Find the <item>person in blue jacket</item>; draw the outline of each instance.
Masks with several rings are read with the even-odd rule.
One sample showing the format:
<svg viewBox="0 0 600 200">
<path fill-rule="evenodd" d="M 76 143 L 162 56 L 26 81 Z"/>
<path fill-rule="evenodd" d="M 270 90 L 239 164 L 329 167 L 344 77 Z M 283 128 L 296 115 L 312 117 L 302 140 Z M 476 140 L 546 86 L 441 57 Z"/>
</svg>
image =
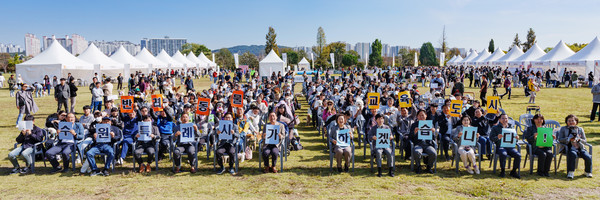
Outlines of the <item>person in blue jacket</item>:
<svg viewBox="0 0 600 200">
<path fill-rule="evenodd" d="M 61 153 L 65 172 L 68 168 L 70 159 L 69 158 L 71 153 L 74 149 L 74 145 L 76 141 L 83 139 L 84 135 L 84 129 L 82 123 L 75 122 L 76 118 L 74 113 L 65 114 L 67 113 L 62 113 L 63 115 L 67 115 L 65 119 L 66 122 L 72 122 L 72 129 L 68 132 L 73 135 L 74 140 L 61 140 L 54 146 L 46 151 L 46 157 L 50 162 L 53 168 L 51 173 L 55 173 L 63 170 L 64 169 L 58 165 L 60 165 L 57 159 L 57 154 Z"/>
</svg>

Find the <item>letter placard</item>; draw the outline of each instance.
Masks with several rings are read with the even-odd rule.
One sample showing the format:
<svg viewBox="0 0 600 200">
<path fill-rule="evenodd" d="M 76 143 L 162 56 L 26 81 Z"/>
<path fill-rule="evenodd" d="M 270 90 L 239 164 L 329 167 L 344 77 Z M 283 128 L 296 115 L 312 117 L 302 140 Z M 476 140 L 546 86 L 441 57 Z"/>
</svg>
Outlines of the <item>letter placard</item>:
<svg viewBox="0 0 600 200">
<path fill-rule="evenodd" d="M 219 120 L 219 125 L 218 129 L 220 132 L 220 134 L 218 136 L 219 140 L 231 140 L 233 139 L 232 135 L 233 127 L 233 122 L 229 120 L 221 120 L 220 122 Z"/>
<path fill-rule="evenodd" d="M 138 139 L 140 141 L 146 142 L 151 140 L 152 139 L 150 136 L 152 133 L 152 122 L 138 122 L 138 128 L 140 136 Z"/>
<path fill-rule="evenodd" d="M 336 145 L 340 147 L 347 147 L 350 145 L 351 139 L 350 141 L 349 129 L 343 129 L 338 131 L 336 141 L 337 142 Z"/>
<path fill-rule="evenodd" d="M 231 98 L 232 107 L 239 107 L 239 108 L 243 107 L 243 102 L 244 92 L 242 91 L 233 91 Z"/>
<path fill-rule="evenodd" d="M 155 95 L 151 95 L 152 104 L 152 108 L 154 112 L 161 111 L 163 110 L 163 95 L 161 94 L 153 94 Z"/>
<path fill-rule="evenodd" d="M 400 107 L 412 107 L 412 99 L 409 91 L 404 91 L 399 93 L 398 92 L 399 103 Z"/>
<path fill-rule="evenodd" d="M 499 97 L 497 96 L 487 96 L 487 112 L 490 113 L 496 114 L 499 113 Z"/>
<path fill-rule="evenodd" d="M 463 104 L 462 100 L 452 100 L 450 106 L 450 116 L 455 117 L 460 117 L 462 110 Z"/>
<path fill-rule="evenodd" d="M 96 135 L 97 133 L 96 142 L 99 143 L 109 143 L 111 142 L 110 127 L 112 125 L 108 124 L 96 124 Z"/>
<path fill-rule="evenodd" d="M 275 144 L 273 145 L 279 144 L 280 140 L 279 133 L 279 128 L 281 128 L 277 125 L 266 124 L 266 133 L 265 131 L 266 136 L 266 144 Z"/>
<path fill-rule="evenodd" d="M 462 132 L 461 142 L 461 146 L 475 146 L 478 138 L 477 137 L 477 127 L 463 127 Z"/>
<path fill-rule="evenodd" d="M 74 141 L 74 137 L 73 136 L 70 132 L 73 128 L 73 123 L 71 122 L 59 122 L 59 139 L 61 140 L 73 142 Z"/>
<path fill-rule="evenodd" d="M 418 126 L 419 130 L 418 131 L 418 139 L 421 140 L 432 140 L 433 138 L 433 133 L 431 129 L 433 128 L 433 124 L 432 120 L 420 120 Z"/>
<path fill-rule="evenodd" d="M 541 147 L 552 147 L 553 145 L 553 130 L 552 128 L 548 128 L 540 127 L 541 128 L 537 128 L 537 133 L 538 133 L 536 141 L 536 146 Z"/>
<path fill-rule="evenodd" d="M 513 148 L 516 146 L 517 142 L 516 135 L 516 131 L 515 129 L 507 128 L 503 128 L 502 130 L 502 134 L 503 136 L 501 140 L 501 147 L 504 148 Z"/>
<path fill-rule="evenodd" d="M 371 109 L 379 109 L 380 95 L 379 93 L 368 93 L 368 99 L 367 97 L 368 103 L 368 108 Z"/>
<path fill-rule="evenodd" d="M 121 113 L 132 113 L 133 111 L 133 106 L 134 100 L 133 96 L 121 96 Z"/>
<path fill-rule="evenodd" d="M 195 135 L 194 130 L 193 123 L 186 123 L 180 125 L 180 130 L 181 134 L 179 139 L 181 143 L 187 143 L 194 142 L 195 140 Z M 223 135 L 223 132 L 222 133 Z"/>
<path fill-rule="evenodd" d="M 196 108 L 196 114 L 207 116 L 209 115 L 210 99 L 206 98 L 198 98 L 198 104 Z"/>
<path fill-rule="evenodd" d="M 377 129 L 377 133 L 376 148 L 390 148 L 391 144 L 390 142 L 391 130 L 389 129 Z"/>
</svg>

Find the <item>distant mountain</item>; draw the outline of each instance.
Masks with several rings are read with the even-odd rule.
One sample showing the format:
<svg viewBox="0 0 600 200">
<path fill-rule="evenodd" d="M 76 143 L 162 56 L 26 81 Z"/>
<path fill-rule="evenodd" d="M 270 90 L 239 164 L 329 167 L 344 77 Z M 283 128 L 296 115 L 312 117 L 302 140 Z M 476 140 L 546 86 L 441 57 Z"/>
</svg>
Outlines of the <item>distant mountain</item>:
<svg viewBox="0 0 600 200">
<path fill-rule="evenodd" d="M 231 53 L 237 53 L 242 54 L 246 52 L 249 52 L 258 56 L 262 54 L 264 55 L 265 53 L 264 54 L 265 45 L 240 45 L 236 46 L 227 48 Z M 282 46 L 278 46 L 279 49 L 285 48 L 289 48 L 291 47 Z M 214 53 L 219 51 L 219 49 L 216 49 L 212 51 Z"/>
</svg>

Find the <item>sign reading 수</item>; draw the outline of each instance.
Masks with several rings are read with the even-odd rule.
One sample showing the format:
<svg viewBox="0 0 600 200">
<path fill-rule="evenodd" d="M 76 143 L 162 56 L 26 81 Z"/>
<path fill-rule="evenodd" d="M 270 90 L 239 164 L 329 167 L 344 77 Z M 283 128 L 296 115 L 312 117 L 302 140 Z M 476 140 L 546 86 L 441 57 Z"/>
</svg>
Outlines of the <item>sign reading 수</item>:
<svg viewBox="0 0 600 200">
<path fill-rule="evenodd" d="M 376 148 L 390 148 L 391 143 L 390 142 L 391 130 L 389 129 L 379 129 L 378 127 L 377 132 L 377 137 L 376 144 Z"/>
<path fill-rule="evenodd" d="M 476 145 L 477 137 L 477 127 L 463 127 L 462 132 L 461 142 L 461 146 L 474 146 Z"/>
<path fill-rule="evenodd" d="M 210 103 L 210 99 L 206 98 L 198 98 L 198 104 L 196 110 L 196 114 L 203 115 L 205 116 L 209 115 Z"/>
<path fill-rule="evenodd" d="M 152 108 L 154 112 L 161 111 L 163 110 L 163 95 L 161 94 L 154 94 L 152 95 L 151 96 L 152 104 Z"/>
<path fill-rule="evenodd" d="M 59 139 L 61 140 L 70 141 L 74 141 L 74 137 L 73 136 L 70 132 L 73 128 L 73 123 L 71 122 L 59 122 Z"/>
<path fill-rule="evenodd" d="M 281 128 L 277 125 L 267 124 L 266 127 L 265 135 L 266 139 L 266 144 L 272 144 L 274 145 L 279 144 L 280 140 L 279 135 L 279 128 Z"/>
<path fill-rule="evenodd" d="M 499 106 L 498 108 L 499 102 L 499 97 L 497 96 L 487 96 L 487 112 L 490 113 L 497 114 L 499 111 Z"/>
<path fill-rule="evenodd" d="M 431 129 L 433 128 L 433 124 L 432 120 L 420 120 L 418 126 L 419 130 L 418 131 L 418 139 L 421 140 L 432 140 L 433 138 L 433 133 Z"/>
<path fill-rule="evenodd" d="M 235 107 L 243 107 L 243 100 L 244 92 L 242 91 L 233 91 L 233 93 L 231 97 L 232 106 Z"/>
<path fill-rule="evenodd" d="M 340 129 L 342 130 L 338 130 L 336 141 L 337 146 L 342 147 L 348 147 L 350 144 L 350 140 L 349 129 Z"/>
<path fill-rule="evenodd" d="M 96 135 L 97 133 L 96 142 L 99 143 L 109 143 L 111 142 L 110 127 L 112 125 L 108 124 L 96 124 Z"/>
<path fill-rule="evenodd" d="M 371 109 L 378 109 L 379 107 L 380 98 L 380 94 L 378 93 L 369 93 L 367 94 L 368 98 L 368 108 Z"/>
<path fill-rule="evenodd" d="M 507 128 L 503 128 L 502 130 L 502 134 L 501 147 L 504 148 L 513 148 L 515 147 L 517 142 L 516 135 L 516 131 L 515 129 Z"/>
<path fill-rule="evenodd" d="M 450 106 L 450 116 L 455 117 L 460 117 L 462 110 L 463 104 L 462 100 L 452 100 Z"/>
<path fill-rule="evenodd" d="M 124 113 L 132 113 L 133 111 L 133 102 L 134 104 L 133 96 L 121 96 L 121 112 Z"/>
<path fill-rule="evenodd" d="M 412 107 L 412 99 L 409 91 L 404 91 L 399 93 L 398 92 L 399 103 L 400 107 Z"/>
</svg>

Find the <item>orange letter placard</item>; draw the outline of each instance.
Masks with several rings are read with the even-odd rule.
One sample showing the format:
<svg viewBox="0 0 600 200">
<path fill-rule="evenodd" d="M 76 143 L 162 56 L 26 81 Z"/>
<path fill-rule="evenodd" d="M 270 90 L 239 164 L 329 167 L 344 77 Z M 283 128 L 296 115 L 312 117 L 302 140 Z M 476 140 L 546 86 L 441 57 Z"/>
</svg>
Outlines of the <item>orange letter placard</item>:
<svg viewBox="0 0 600 200">
<path fill-rule="evenodd" d="M 231 97 L 231 101 L 232 107 L 239 107 L 239 108 L 243 107 L 243 100 L 244 92 L 242 91 L 233 91 L 233 93 Z"/>
<path fill-rule="evenodd" d="M 124 113 L 132 113 L 133 111 L 133 106 L 134 100 L 133 96 L 121 96 L 121 112 Z"/>
<path fill-rule="evenodd" d="M 208 116 L 209 115 L 210 103 L 210 99 L 206 98 L 198 98 L 198 103 L 196 111 L 196 114 Z"/>
<path fill-rule="evenodd" d="M 161 94 L 153 94 L 152 96 L 151 94 L 152 108 L 154 112 L 161 111 L 163 110 L 163 103 L 162 98 L 163 100 L 163 95 Z"/>
</svg>

